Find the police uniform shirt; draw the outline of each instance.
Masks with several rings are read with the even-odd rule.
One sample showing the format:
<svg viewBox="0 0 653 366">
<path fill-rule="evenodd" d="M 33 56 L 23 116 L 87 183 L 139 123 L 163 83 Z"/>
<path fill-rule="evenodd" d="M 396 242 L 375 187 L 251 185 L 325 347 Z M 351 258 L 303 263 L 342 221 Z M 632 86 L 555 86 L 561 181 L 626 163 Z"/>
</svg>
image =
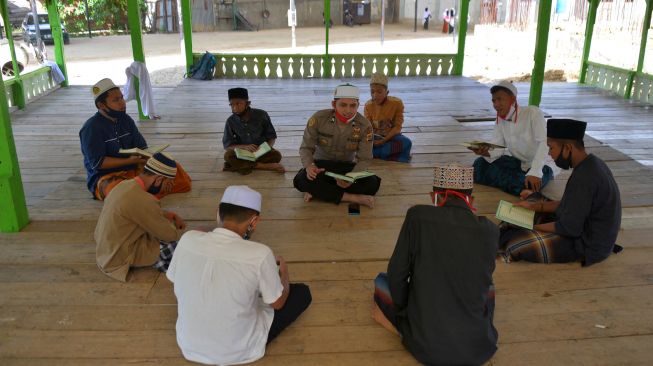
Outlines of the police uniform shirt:
<svg viewBox="0 0 653 366">
<path fill-rule="evenodd" d="M 309 120 L 305 130 L 300 150 L 301 162 L 306 169 L 316 160 L 322 160 L 352 162 L 356 162 L 356 165 L 352 171 L 361 171 L 366 170 L 372 159 L 373 136 L 372 127 L 369 121 L 359 113 L 348 123 L 342 123 L 335 118 L 335 109 L 327 109 L 316 112 Z"/>
</svg>

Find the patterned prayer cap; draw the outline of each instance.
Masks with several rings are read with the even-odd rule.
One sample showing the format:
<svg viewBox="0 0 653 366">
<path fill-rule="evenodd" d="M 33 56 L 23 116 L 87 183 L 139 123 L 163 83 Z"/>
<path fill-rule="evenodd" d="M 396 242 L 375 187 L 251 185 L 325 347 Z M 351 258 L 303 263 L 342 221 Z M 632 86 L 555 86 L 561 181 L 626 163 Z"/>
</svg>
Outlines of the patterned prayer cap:
<svg viewBox="0 0 653 366">
<path fill-rule="evenodd" d="M 261 213 L 261 205 L 262 197 L 260 193 L 245 185 L 239 185 L 237 186 L 231 186 L 227 187 L 221 199 L 221 203 L 228 203 L 234 205 L 251 209 Z"/>
<path fill-rule="evenodd" d="M 229 100 L 234 99 L 242 99 L 249 100 L 248 94 L 248 90 L 244 88 L 233 88 L 228 90 L 228 98 Z"/>
<path fill-rule="evenodd" d="M 170 156 L 160 152 L 155 154 L 150 158 L 146 162 L 144 169 L 158 175 L 173 179 L 175 178 L 177 171 L 177 165 L 174 159 Z"/>
<path fill-rule="evenodd" d="M 474 168 L 471 166 L 465 166 L 455 163 L 445 163 L 443 164 L 437 164 L 434 169 L 434 178 L 433 187 L 445 189 L 468 190 L 473 189 L 473 184 Z"/>
<path fill-rule="evenodd" d="M 388 86 L 388 77 L 385 75 L 381 73 L 373 73 L 370 82 L 370 84 L 377 84 L 382 85 L 386 87 Z"/>
<path fill-rule="evenodd" d="M 118 88 L 111 79 L 107 78 L 104 78 L 96 83 L 96 84 L 92 86 L 91 91 L 95 100 L 103 94 L 108 91 L 115 88 Z"/>
<path fill-rule="evenodd" d="M 497 91 L 499 90 L 503 90 L 507 91 L 516 97 L 518 94 L 517 89 L 511 81 L 504 80 L 492 86 L 490 90 L 491 94 L 493 94 Z"/>
<path fill-rule="evenodd" d="M 339 99 L 349 98 L 358 100 L 360 93 L 359 88 L 348 83 L 347 84 L 343 84 L 336 87 L 334 94 L 334 100 Z"/>
</svg>

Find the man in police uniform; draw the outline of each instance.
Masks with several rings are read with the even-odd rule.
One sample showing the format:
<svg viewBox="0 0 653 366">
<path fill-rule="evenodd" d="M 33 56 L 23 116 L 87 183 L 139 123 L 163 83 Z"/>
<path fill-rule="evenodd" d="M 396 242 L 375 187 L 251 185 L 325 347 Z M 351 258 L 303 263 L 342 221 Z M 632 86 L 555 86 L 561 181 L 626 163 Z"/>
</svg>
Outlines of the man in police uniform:
<svg viewBox="0 0 653 366">
<path fill-rule="evenodd" d="M 321 200 L 338 204 L 342 202 L 358 203 L 372 208 L 374 204 L 374 196 L 379 189 L 381 178 L 374 176 L 360 179 L 353 183 L 332 178 L 324 174 L 328 171 L 339 174 L 365 171 L 372 159 L 373 133 L 371 124 L 367 119 L 357 112 L 359 105 L 359 88 L 349 84 L 344 84 L 336 88 L 332 105 L 333 109 L 327 109 L 316 112 L 309 120 L 299 150 L 303 167 L 294 178 L 294 186 L 300 191 L 305 193 L 305 202 L 309 201 L 314 197 Z"/>
</svg>

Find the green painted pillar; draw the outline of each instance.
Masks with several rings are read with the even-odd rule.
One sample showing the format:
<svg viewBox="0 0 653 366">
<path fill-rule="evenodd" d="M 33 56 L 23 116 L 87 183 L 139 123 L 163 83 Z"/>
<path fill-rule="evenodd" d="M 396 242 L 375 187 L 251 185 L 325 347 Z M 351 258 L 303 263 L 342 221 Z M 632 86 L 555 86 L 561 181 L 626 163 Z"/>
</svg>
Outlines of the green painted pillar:
<svg viewBox="0 0 653 366">
<path fill-rule="evenodd" d="M 128 0 L 128 20 L 134 61 L 145 63 L 145 59 L 142 42 L 142 34 L 140 14 L 140 10 L 138 4 L 138 0 Z M 143 114 L 139 90 L 139 82 L 137 77 L 133 78 L 137 104 L 138 106 L 139 119 L 144 120 L 150 118 Z"/>
<path fill-rule="evenodd" d="M 469 6 L 470 0 L 460 0 L 460 18 L 458 30 L 458 48 L 454 66 L 453 73 L 455 75 L 461 76 L 463 71 L 464 60 L 465 46 L 466 37 L 468 26 L 468 22 Z"/>
<path fill-rule="evenodd" d="M 645 59 L 646 50 L 648 34 L 649 29 L 651 25 L 651 20 L 653 9 L 653 0 L 647 0 L 646 10 L 643 22 L 642 31 L 642 36 L 640 45 L 640 49 L 637 67 L 636 72 L 640 74 L 643 70 L 643 66 Z"/>
<path fill-rule="evenodd" d="M 529 105 L 539 106 L 541 100 L 547 52 L 550 23 L 552 4 L 552 0 L 540 0 L 538 15 L 538 22 L 536 38 L 534 61 L 534 65 L 532 73 L 531 84 L 529 99 Z"/>
<path fill-rule="evenodd" d="M 16 57 L 15 49 L 15 45 L 13 41 L 12 28 L 11 26 L 5 26 L 5 32 L 12 62 L 12 66 L 16 80 L 12 87 L 13 100 L 16 106 L 21 109 L 24 109 L 26 103 L 23 83 L 20 77 L 20 71 Z M 7 5 L 6 0 L 0 0 L 0 9 L 3 20 L 3 24 L 8 24 L 10 25 Z M 4 93 L 5 102 L 6 104 L 6 95 Z"/>
<path fill-rule="evenodd" d="M 589 59 L 592 39 L 598 6 L 601 0 L 587 0 L 590 2 L 590 6 L 588 10 L 588 14 L 586 26 L 585 37 L 583 52 L 581 60 L 581 67 L 579 79 L 579 83 L 584 84 L 586 81 L 587 63 Z"/>
<path fill-rule="evenodd" d="M 182 21 L 183 33 L 183 39 L 184 49 L 186 64 L 186 72 L 188 73 L 190 69 L 194 62 L 193 57 L 192 34 L 192 20 L 191 5 L 190 0 L 180 0 L 181 2 Z M 235 17 L 234 19 L 234 25 L 235 23 Z"/>
<path fill-rule="evenodd" d="M 329 38 L 331 15 L 330 11 L 331 1 L 329 0 L 324 0 L 324 12 L 325 34 L 325 43 L 324 66 L 324 75 L 329 78 L 331 77 L 331 65 L 329 53 Z"/>
<path fill-rule="evenodd" d="M 61 84 L 62 87 L 67 87 L 69 83 L 68 80 L 67 70 L 65 62 L 64 51 L 63 33 L 61 26 L 61 22 L 58 11 L 57 0 L 47 0 L 46 3 L 49 21 L 54 42 L 54 47 L 55 61 L 64 75 L 65 80 Z"/>
<path fill-rule="evenodd" d="M 0 232 L 17 232 L 28 224 L 29 220 L 19 166 L 13 136 L 4 82 L 0 82 Z M 4 5 L 5 0 L 0 0 Z"/>
</svg>

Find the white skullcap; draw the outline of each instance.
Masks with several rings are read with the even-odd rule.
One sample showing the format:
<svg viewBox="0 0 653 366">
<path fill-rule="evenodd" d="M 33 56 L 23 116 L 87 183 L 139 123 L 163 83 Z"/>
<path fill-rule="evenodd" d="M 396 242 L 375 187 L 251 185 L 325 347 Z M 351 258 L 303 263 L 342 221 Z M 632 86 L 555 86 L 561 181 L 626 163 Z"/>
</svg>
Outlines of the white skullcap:
<svg viewBox="0 0 653 366">
<path fill-rule="evenodd" d="M 222 197 L 221 202 L 251 209 L 261 213 L 261 207 L 262 197 L 260 193 L 245 185 L 240 185 L 238 186 L 231 186 L 227 187 Z"/>
<path fill-rule="evenodd" d="M 97 100 L 97 98 L 107 91 L 116 88 L 118 88 L 111 79 L 107 78 L 104 78 L 96 83 L 96 84 L 92 86 L 91 90 L 93 95 L 94 100 Z"/>
<path fill-rule="evenodd" d="M 340 85 L 336 87 L 333 100 L 340 99 L 349 98 L 358 100 L 360 95 L 359 88 L 348 83 L 346 84 Z"/>
<path fill-rule="evenodd" d="M 505 89 L 510 92 L 516 97 L 518 93 L 516 88 L 512 82 L 505 80 L 503 80 L 496 84 L 491 87 L 490 91 L 493 93 L 500 89 Z"/>
</svg>

